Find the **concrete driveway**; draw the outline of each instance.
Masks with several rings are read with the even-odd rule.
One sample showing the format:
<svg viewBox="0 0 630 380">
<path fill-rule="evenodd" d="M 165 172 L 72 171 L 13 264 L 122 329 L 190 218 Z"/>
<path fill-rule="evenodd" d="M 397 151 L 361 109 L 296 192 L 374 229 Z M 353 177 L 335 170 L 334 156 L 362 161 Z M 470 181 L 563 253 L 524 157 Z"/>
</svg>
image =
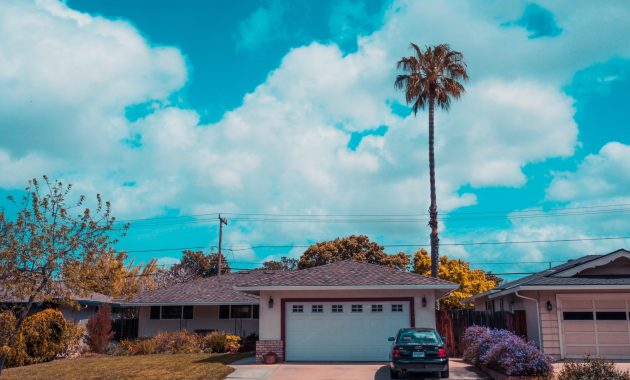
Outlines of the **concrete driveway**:
<svg viewBox="0 0 630 380">
<path fill-rule="evenodd" d="M 234 363 L 230 365 L 237 370 L 227 377 L 234 380 L 293 380 L 297 379 L 304 380 L 389 380 L 389 368 L 383 363 L 285 363 L 273 365 L 257 365 L 247 361 Z M 458 359 L 450 359 L 450 379 L 491 379 L 480 371 Z M 434 377 L 408 376 L 407 379 L 434 379 Z"/>
</svg>

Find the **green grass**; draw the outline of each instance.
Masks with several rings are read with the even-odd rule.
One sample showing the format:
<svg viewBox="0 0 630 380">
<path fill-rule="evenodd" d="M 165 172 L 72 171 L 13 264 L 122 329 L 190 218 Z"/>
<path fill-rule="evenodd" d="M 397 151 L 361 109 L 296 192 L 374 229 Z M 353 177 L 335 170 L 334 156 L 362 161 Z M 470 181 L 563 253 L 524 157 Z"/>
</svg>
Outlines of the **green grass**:
<svg viewBox="0 0 630 380">
<path fill-rule="evenodd" d="M 239 353 L 235 354 L 167 354 L 124 356 L 110 356 L 98 355 L 73 359 L 56 360 L 51 362 L 15 368 L 5 369 L 0 377 L 3 380 L 23 380 L 30 379 L 34 380 L 107 379 L 130 379 L 147 380 L 152 379 L 209 380 L 218 380 L 223 379 L 234 370 L 226 365 L 252 354 L 246 353 Z"/>
</svg>

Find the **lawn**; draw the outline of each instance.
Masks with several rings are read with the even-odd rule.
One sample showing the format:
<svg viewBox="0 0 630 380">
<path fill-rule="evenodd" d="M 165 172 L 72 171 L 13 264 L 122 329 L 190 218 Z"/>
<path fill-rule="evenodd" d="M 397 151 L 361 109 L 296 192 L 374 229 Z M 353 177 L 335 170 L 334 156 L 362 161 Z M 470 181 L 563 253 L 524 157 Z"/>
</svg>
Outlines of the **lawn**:
<svg viewBox="0 0 630 380">
<path fill-rule="evenodd" d="M 59 380 L 82 379 L 147 379 L 216 380 L 223 379 L 234 370 L 226 365 L 249 355 L 250 354 L 167 354 L 124 356 L 105 356 L 101 355 L 71 359 L 58 360 L 46 363 L 8 369 L 4 370 L 1 376 L 2 380 L 23 380 L 28 379 L 37 380 L 50 379 Z"/>
</svg>

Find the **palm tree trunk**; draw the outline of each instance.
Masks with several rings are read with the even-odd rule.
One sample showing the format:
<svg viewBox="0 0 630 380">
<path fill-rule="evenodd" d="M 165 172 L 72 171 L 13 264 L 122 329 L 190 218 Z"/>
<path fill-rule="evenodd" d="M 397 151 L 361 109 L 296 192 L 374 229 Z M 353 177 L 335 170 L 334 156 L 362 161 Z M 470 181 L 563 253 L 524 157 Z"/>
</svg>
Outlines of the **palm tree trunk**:
<svg viewBox="0 0 630 380">
<path fill-rule="evenodd" d="M 435 176 L 434 138 L 434 101 L 433 97 L 429 97 L 429 152 L 430 186 L 430 197 L 431 201 L 429 211 L 430 216 L 429 223 L 431 230 L 430 238 L 431 244 L 431 276 L 437 279 L 438 275 L 439 243 L 438 232 L 438 216 L 436 199 Z"/>
</svg>

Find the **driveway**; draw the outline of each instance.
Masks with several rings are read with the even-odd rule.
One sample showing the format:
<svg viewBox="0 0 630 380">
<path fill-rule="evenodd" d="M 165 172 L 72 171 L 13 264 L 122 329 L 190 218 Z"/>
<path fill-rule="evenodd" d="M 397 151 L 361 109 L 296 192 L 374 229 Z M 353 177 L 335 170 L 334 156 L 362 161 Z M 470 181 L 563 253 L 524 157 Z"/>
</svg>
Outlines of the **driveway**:
<svg viewBox="0 0 630 380">
<path fill-rule="evenodd" d="M 247 361 L 230 364 L 237 370 L 227 377 L 234 380 L 293 380 L 297 379 L 304 380 L 389 380 L 389 368 L 382 363 L 285 363 L 272 365 L 253 364 Z M 450 379 L 491 379 L 480 371 L 458 359 L 450 359 Z M 434 379 L 434 377 L 408 376 L 407 379 Z"/>
</svg>

